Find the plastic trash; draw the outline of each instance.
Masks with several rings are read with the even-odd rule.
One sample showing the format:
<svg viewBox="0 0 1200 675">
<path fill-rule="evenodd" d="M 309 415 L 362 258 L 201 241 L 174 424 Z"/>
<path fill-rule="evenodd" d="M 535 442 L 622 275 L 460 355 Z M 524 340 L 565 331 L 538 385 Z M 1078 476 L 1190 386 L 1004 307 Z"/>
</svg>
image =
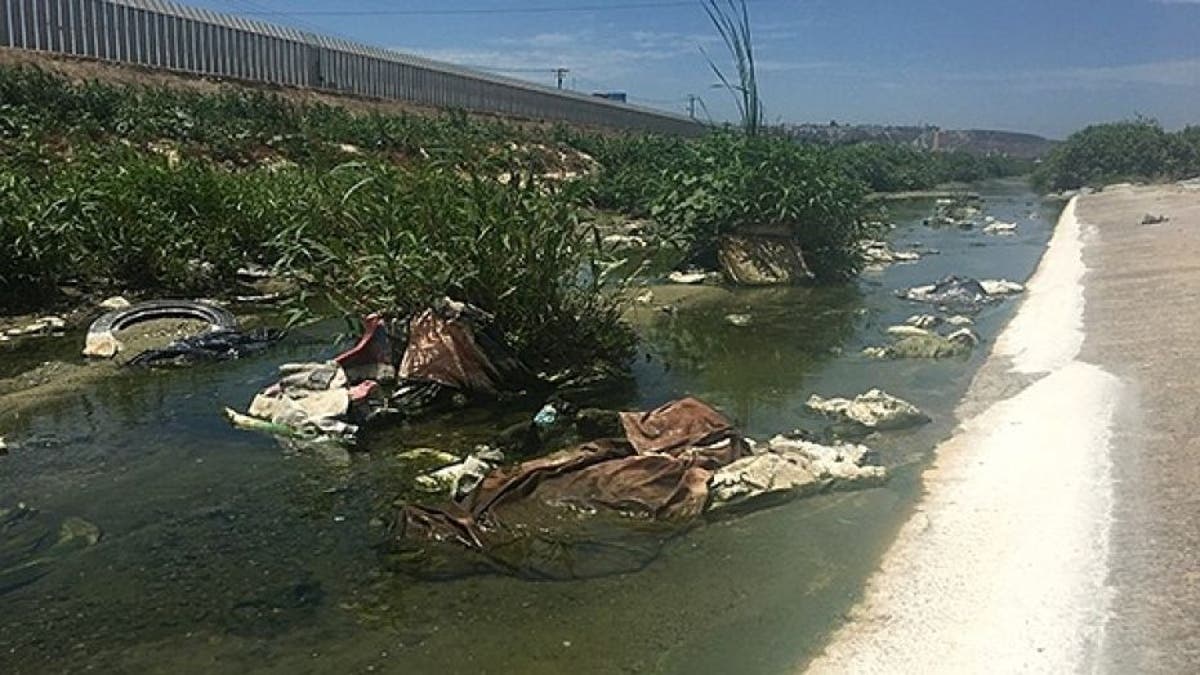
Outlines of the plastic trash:
<svg viewBox="0 0 1200 675">
<path fill-rule="evenodd" d="M 534 424 L 540 428 L 547 428 L 552 426 L 557 422 L 558 416 L 558 410 L 551 404 L 545 404 L 535 415 L 533 419 Z"/>
</svg>

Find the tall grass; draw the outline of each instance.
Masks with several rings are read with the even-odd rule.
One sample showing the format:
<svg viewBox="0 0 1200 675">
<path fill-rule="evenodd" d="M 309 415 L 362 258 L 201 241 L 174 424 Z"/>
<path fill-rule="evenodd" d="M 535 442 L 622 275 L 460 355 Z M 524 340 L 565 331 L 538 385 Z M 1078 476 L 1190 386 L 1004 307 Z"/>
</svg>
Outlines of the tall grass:
<svg viewBox="0 0 1200 675">
<path fill-rule="evenodd" d="M 718 32 L 730 55 L 736 72 L 736 79 L 729 77 L 703 49 L 706 60 L 723 87 L 731 93 L 739 111 L 742 129 L 748 136 L 756 136 L 762 131 L 765 117 L 758 89 L 758 82 L 749 12 L 745 0 L 726 0 L 725 4 L 717 0 L 704 0 L 703 6 L 711 22 Z"/>
<path fill-rule="evenodd" d="M 593 233 L 580 225 L 575 204 L 554 191 L 538 185 L 532 174 L 505 184 L 478 175 L 462 176 L 453 171 L 430 165 L 407 167 L 347 165 L 332 172 L 326 189 L 337 189 L 337 199 L 325 202 L 276 236 L 272 244 L 279 252 L 279 266 L 308 274 L 315 286 L 328 292 L 343 310 L 362 312 L 382 308 L 401 313 L 423 307 L 445 293 L 477 305 L 496 315 L 499 324 L 530 363 L 551 366 L 591 359 L 612 361 L 622 358 L 632 346 L 631 335 L 620 322 L 620 298 L 603 290 L 604 268 Z"/>
<path fill-rule="evenodd" d="M 186 158 L 174 165 L 166 158 L 119 145 L 77 150 L 74 158 L 37 178 L 6 161 L 0 162 L 0 255 L 9 263 L 0 267 L 0 309 L 30 308 L 53 297 L 64 283 L 95 289 L 139 289 L 170 294 L 218 294 L 236 286 L 236 268 L 250 261 L 270 264 L 348 312 L 386 311 L 403 316 L 446 294 L 487 308 L 529 362 L 547 367 L 623 358 L 631 345 L 630 332 L 621 324 L 618 297 L 601 289 L 603 261 L 590 233 L 578 224 L 577 204 L 535 182 L 531 174 L 504 185 L 489 175 L 469 174 L 433 162 L 404 167 L 378 162 L 355 162 L 330 169 L 298 167 L 283 171 L 255 168 L 233 172 L 210 162 Z"/>
</svg>

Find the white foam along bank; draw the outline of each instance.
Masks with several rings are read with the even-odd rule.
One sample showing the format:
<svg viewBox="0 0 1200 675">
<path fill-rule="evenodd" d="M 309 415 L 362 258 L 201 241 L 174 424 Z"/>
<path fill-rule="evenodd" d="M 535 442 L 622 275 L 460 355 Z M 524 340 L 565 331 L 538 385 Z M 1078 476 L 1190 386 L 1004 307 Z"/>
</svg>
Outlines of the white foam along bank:
<svg viewBox="0 0 1200 675">
<path fill-rule="evenodd" d="M 912 519 L 903 527 L 845 626 L 837 631 L 825 651 L 808 668 L 815 673 L 925 673 L 1069 672 L 1096 668 L 1111 591 L 1105 586 L 1112 497 L 1109 449 L 1112 422 L 1122 392 L 1119 380 L 1100 368 L 1077 360 L 1084 336 L 1083 243 L 1073 200 L 1066 208 L 1017 314 L 1003 331 L 990 358 L 1010 360 L 1010 373 L 1043 374 L 1033 384 L 963 423 L 955 436 L 937 448 L 936 465 L 924 475 L 926 494 Z M 987 395 L 973 386 L 967 397 Z"/>
</svg>

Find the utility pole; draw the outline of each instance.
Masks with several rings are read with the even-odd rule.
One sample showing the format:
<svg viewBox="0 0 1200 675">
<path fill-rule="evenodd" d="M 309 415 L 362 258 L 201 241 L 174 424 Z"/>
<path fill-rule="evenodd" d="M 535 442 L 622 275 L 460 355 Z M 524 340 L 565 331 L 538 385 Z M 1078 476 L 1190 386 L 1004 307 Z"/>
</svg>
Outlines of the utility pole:
<svg viewBox="0 0 1200 675">
<path fill-rule="evenodd" d="M 563 86 L 565 76 L 570 72 L 570 69 L 560 67 L 553 70 L 554 74 L 555 73 L 557 81 L 557 88 L 561 90 Z"/>
<path fill-rule="evenodd" d="M 690 119 L 695 120 L 696 118 L 696 104 L 700 97 L 692 93 L 687 95 L 688 101 L 688 111 Z"/>
</svg>

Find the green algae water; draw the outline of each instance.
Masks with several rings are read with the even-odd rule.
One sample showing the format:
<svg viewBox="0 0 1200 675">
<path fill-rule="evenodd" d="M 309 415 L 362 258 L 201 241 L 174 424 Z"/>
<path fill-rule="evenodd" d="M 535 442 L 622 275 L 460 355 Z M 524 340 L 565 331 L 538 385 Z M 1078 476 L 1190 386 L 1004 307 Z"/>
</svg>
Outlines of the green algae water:
<svg viewBox="0 0 1200 675">
<path fill-rule="evenodd" d="M 658 557 L 638 571 L 580 581 L 532 582 L 496 575 L 437 582 L 416 581 L 392 571 L 374 546 L 382 536 L 380 522 L 420 469 L 395 455 L 420 445 L 462 453 L 529 411 L 472 411 L 427 424 L 372 433 L 350 463 L 283 452 L 271 439 L 230 429 L 220 413 L 223 406 L 243 407 L 286 360 L 308 360 L 333 353 L 328 336 L 302 336 L 252 359 L 180 370 L 124 372 L 70 389 L 68 393 L 21 415 L 0 412 L 0 433 L 19 447 L 0 459 L 0 509 L 22 503 L 37 510 L 51 539 L 65 518 L 81 518 L 99 527 L 104 535 L 96 545 L 42 557 L 33 574 L 0 578 L 0 672 L 94 672 L 713 673 L 777 673 L 801 667 L 848 610 L 920 492 L 919 474 L 938 441 L 953 431 L 953 409 L 1019 298 L 987 308 L 975 318 L 984 342 L 970 358 L 939 361 L 873 361 L 859 355 L 864 346 L 886 343 L 885 328 L 927 308 L 897 299 L 894 291 L 954 274 L 1025 281 L 1038 262 L 1058 213 L 1015 181 L 980 184 L 987 214 L 1020 225 L 1011 237 L 923 226 L 930 201 L 892 205 L 893 247 L 931 251 L 918 262 L 865 272 L 857 283 L 826 288 L 703 290 L 680 300 L 674 314 L 643 307 L 635 318 L 644 342 L 635 366 L 636 386 L 614 395 L 614 404 L 634 410 L 692 394 L 725 410 L 753 438 L 819 424 L 802 406 L 809 395 L 854 395 L 876 386 L 917 404 L 935 419 L 926 427 L 869 438 L 893 476 L 884 488 L 819 496 L 698 527 L 667 542 Z M 74 359 L 79 346 L 66 338 L 54 348 L 38 346 L 32 357 L 0 352 L 1 359 Z M 0 543 L 0 568 L 47 549 L 22 541 Z M 733 326 L 724 319 L 729 313 L 751 314 L 750 326 Z"/>
</svg>

